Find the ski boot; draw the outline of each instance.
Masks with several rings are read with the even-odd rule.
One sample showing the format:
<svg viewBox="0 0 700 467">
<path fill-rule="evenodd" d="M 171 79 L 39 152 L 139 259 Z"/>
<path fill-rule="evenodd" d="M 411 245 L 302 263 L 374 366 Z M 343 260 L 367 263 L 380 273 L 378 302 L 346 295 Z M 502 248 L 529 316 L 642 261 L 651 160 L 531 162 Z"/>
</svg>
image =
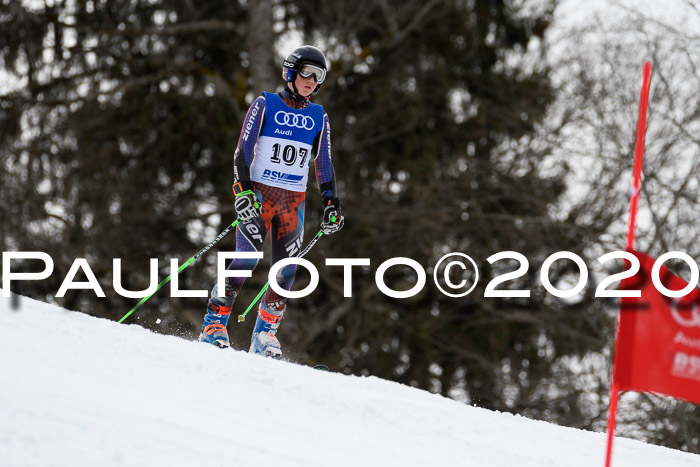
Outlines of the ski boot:
<svg viewBox="0 0 700 467">
<path fill-rule="evenodd" d="M 286 305 L 277 303 L 269 305 L 261 302 L 255 327 L 252 335 L 249 353 L 260 355 L 273 358 L 281 358 L 282 354 L 280 343 L 276 337 L 276 333 L 283 315 Z"/>
<path fill-rule="evenodd" d="M 228 335 L 226 328 L 236 296 L 234 292 L 229 290 L 226 291 L 227 295 L 231 294 L 232 296 L 218 297 L 217 289 L 218 285 L 215 285 L 211 293 L 211 297 L 208 302 L 207 307 L 207 312 L 205 316 L 201 334 L 198 341 L 215 345 L 220 348 L 226 348 L 230 346 Z"/>
</svg>

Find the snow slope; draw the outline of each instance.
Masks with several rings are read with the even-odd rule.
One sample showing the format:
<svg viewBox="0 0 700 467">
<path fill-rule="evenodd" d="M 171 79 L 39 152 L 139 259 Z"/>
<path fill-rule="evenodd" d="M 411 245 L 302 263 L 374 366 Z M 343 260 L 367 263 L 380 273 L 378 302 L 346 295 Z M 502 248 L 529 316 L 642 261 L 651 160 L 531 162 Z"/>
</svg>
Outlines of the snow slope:
<svg viewBox="0 0 700 467">
<path fill-rule="evenodd" d="M 255 357 L 239 351 L 223 350 L 174 337 L 155 334 L 135 325 L 124 325 L 23 298 L 20 311 L 10 310 L 10 299 L 0 299 L 0 466 L 191 466 L 210 465 L 251 466 L 486 466 L 491 467 L 602 466 L 605 440 L 603 434 L 577 430 L 468 406 L 442 397 L 373 377 L 355 377 L 322 372 L 294 364 Z M 627 439 L 616 441 L 614 467 L 700 466 L 700 457 Z"/>
</svg>

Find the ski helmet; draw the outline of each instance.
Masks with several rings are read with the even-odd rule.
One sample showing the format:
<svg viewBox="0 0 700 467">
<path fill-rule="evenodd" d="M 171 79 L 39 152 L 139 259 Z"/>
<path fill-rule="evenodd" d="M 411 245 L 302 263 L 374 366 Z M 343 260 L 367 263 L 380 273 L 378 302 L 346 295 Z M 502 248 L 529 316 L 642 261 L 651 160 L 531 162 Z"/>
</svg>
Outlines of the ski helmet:
<svg viewBox="0 0 700 467">
<path fill-rule="evenodd" d="M 311 76 L 313 74 L 316 78 L 317 85 L 312 94 L 315 95 L 320 88 L 322 83 L 325 79 L 327 68 L 327 63 L 324 54 L 316 47 L 309 45 L 305 45 L 294 50 L 283 62 L 283 76 L 286 82 L 290 82 L 295 93 L 298 94 L 295 83 L 297 74 L 301 72 L 303 77 Z M 305 64 L 311 65 L 308 76 L 304 76 L 302 69 Z M 319 69 L 313 71 L 313 64 Z"/>
</svg>

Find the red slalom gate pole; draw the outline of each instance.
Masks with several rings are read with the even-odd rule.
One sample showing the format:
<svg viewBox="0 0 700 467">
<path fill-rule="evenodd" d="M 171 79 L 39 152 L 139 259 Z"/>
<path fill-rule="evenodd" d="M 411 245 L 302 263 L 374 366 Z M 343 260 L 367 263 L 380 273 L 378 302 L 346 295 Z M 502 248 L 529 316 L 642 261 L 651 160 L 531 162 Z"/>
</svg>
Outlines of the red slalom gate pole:
<svg viewBox="0 0 700 467">
<path fill-rule="evenodd" d="M 643 79 L 641 93 L 634 151 L 633 186 L 633 191 L 630 200 L 630 216 L 627 240 L 627 249 L 629 250 L 634 248 L 636 220 L 638 201 L 640 193 L 645 141 L 647 113 L 652 69 L 652 62 L 646 61 L 643 66 Z"/>
<path fill-rule="evenodd" d="M 630 199 L 629 209 L 630 214 L 626 248 L 628 251 L 634 248 L 637 209 L 640 194 L 647 119 L 648 103 L 651 81 L 652 65 L 650 61 L 645 61 L 643 67 L 643 76 L 636 133 L 634 152 L 633 181 L 633 189 Z M 613 361 L 607 429 L 607 438 L 605 467 L 611 467 L 612 449 L 616 424 L 616 417 L 620 391 L 615 379 L 615 365 L 613 356 Z M 616 335 L 619 330 L 619 313 L 616 328 Z"/>
<path fill-rule="evenodd" d="M 610 467 L 614 434 L 616 426 L 616 416 L 619 397 L 619 390 L 613 380 L 610 392 L 610 397 L 608 418 L 607 427 L 607 439 L 606 456 L 605 467 Z"/>
</svg>

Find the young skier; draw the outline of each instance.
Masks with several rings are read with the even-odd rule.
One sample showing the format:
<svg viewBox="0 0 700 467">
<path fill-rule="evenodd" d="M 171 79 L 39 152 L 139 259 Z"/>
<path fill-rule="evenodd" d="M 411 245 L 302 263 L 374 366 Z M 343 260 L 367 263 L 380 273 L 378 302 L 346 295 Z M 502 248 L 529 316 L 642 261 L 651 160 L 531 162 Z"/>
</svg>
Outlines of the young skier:
<svg viewBox="0 0 700 467">
<path fill-rule="evenodd" d="M 325 235 L 340 231 L 344 222 L 336 192 L 336 186 L 330 151 L 330 130 L 328 117 L 321 106 L 310 102 L 310 98 L 317 93 L 326 77 L 327 67 L 325 57 L 321 51 L 313 46 L 305 45 L 295 50 L 283 61 L 282 76 L 287 84 L 284 90 L 276 94 L 265 92 L 253 102 L 246 115 L 234 158 L 234 182 L 235 204 L 239 221 L 236 231 L 236 252 L 261 252 L 266 234 L 270 231 L 272 247 L 272 262 L 298 255 L 303 243 L 305 195 L 310 163 L 314 159 L 316 177 L 323 200 L 324 211 L 321 227 Z M 268 288 L 261 301 L 249 352 L 279 359 L 282 353 L 276 334 L 286 308 L 286 299 Z M 236 297 L 246 279 L 245 278 L 226 278 L 226 289 L 220 298 L 215 284 L 208 303 L 200 341 L 228 348 L 229 342 L 226 328 Z M 287 265 L 277 276 L 277 283 L 286 290 L 291 290 L 296 271 L 296 265 Z M 236 258 L 228 265 L 229 270 L 254 270 L 258 260 Z"/>
</svg>

